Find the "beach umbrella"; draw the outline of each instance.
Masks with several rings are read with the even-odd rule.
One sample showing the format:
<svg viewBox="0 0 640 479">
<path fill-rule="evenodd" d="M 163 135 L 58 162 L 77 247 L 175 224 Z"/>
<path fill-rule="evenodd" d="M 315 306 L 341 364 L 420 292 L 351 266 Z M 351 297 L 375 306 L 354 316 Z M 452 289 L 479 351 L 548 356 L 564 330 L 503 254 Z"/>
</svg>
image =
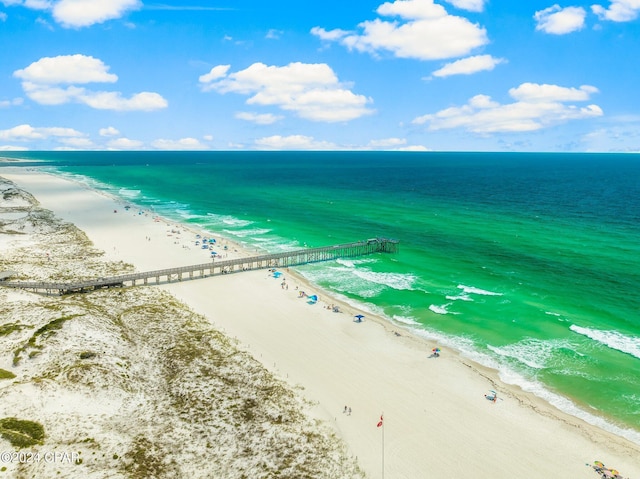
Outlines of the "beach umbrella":
<svg viewBox="0 0 640 479">
<path fill-rule="evenodd" d="M 433 347 L 432 352 L 439 352 L 441 351 L 440 348 L 434 348 Z"/>
<path fill-rule="evenodd" d="M 310 299 L 313 301 L 317 301 L 318 299 L 317 295 L 313 295 L 309 296 L 309 300 Z"/>
<path fill-rule="evenodd" d="M 358 314 L 359 315 L 355 315 L 354 318 L 356 318 L 356 322 L 361 322 L 364 317 L 364 315 Z"/>
<path fill-rule="evenodd" d="M 594 465 L 598 467 L 605 467 L 603 463 L 600 461 L 594 461 Z"/>
</svg>

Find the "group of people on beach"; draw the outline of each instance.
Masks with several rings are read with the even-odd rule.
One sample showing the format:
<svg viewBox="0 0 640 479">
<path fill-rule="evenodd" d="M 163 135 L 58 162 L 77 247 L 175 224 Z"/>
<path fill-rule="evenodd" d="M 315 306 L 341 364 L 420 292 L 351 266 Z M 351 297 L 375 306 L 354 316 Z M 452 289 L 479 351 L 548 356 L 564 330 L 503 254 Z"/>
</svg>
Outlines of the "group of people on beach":
<svg viewBox="0 0 640 479">
<path fill-rule="evenodd" d="M 348 415 L 350 416 L 352 411 L 351 407 L 349 407 L 345 405 L 344 408 L 343 413 Z"/>
</svg>

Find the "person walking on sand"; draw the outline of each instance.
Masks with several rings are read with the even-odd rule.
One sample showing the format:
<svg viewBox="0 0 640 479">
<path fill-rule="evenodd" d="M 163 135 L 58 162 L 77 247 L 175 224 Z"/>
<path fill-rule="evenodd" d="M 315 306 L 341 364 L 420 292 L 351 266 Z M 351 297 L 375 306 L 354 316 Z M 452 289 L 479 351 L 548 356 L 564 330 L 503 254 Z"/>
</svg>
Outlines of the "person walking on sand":
<svg viewBox="0 0 640 479">
<path fill-rule="evenodd" d="M 347 413 L 348 409 L 349 408 L 345 405 L 343 412 L 343 413 Z"/>
<path fill-rule="evenodd" d="M 352 411 L 351 407 L 349 407 L 348 410 L 348 415 L 350 416 Z"/>
</svg>

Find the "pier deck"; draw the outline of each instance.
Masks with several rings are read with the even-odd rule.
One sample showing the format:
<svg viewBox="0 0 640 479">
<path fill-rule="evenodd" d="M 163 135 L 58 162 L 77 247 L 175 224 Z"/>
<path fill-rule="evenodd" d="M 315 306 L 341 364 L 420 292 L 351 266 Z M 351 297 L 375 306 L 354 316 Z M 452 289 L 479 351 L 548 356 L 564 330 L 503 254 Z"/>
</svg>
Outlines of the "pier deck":
<svg viewBox="0 0 640 479">
<path fill-rule="evenodd" d="M 217 261 L 182 267 L 122 275 L 67 283 L 43 282 L 16 282 L 4 280 L 0 280 L 0 286 L 24 289 L 47 294 L 66 294 L 86 292 L 106 288 L 166 283 L 204 278 L 217 275 L 233 273 L 258 269 L 277 268 L 282 268 L 338 259 L 355 257 L 382 252 L 389 253 L 397 253 L 399 242 L 395 240 L 383 238 L 373 238 L 364 241 L 321 247 L 304 249 L 281 253 L 261 255 L 230 260 Z"/>
</svg>

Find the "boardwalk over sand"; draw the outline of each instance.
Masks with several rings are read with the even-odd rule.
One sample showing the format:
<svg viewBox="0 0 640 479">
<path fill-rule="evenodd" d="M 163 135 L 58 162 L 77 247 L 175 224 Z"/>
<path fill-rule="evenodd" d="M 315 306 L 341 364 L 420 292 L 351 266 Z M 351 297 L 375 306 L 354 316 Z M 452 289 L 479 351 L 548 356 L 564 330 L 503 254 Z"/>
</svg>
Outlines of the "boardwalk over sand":
<svg viewBox="0 0 640 479">
<path fill-rule="evenodd" d="M 109 277 L 68 283 L 36 282 L 16 282 L 8 281 L 10 273 L 0 274 L 0 286 L 25 289 L 47 294 L 66 294 L 87 292 L 103 288 L 122 287 L 163 283 L 204 278 L 216 275 L 233 273 L 252 270 L 293 266 L 338 259 L 355 257 L 383 252 L 388 253 L 397 253 L 399 244 L 397 240 L 382 238 L 372 238 L 364 241 L 271 254 L 221 261 L 217 261 L 189 266 Z"/>
</svg>

